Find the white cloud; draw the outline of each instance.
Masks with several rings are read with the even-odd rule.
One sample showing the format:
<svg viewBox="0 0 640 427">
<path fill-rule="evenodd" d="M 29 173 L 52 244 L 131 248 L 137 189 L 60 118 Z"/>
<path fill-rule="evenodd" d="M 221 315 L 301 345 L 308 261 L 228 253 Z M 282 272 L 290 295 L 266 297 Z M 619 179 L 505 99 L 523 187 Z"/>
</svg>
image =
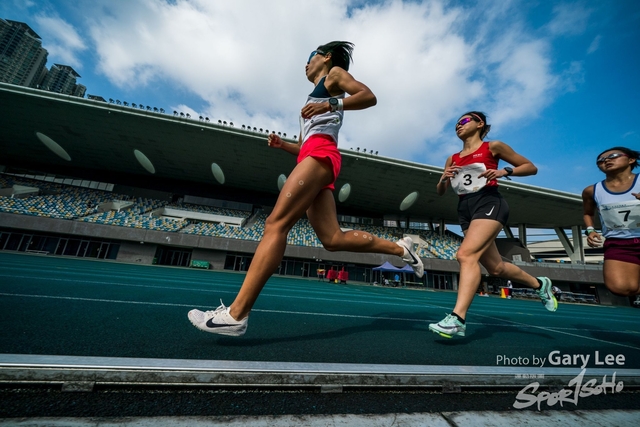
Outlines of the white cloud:
<svg viewBox="0 0 640 427">
<path fill-rule="evenodd" d="M 35 6 L 35 0 L 5 0 L 2 2 L 0 2 L 0 12 L 2 15 L 2 19 L 21 20 L 17 15 L 25 12 L 31 7 Z"/>
<path fill-rule="evenodd" d="M 591 43 L 587 51 L 588 54 L 595 53 L 593 52 L 597 51 L 600 45 L 601 37 L 600 35 L 599 35 L 595 37 Z"/>
<path fill-rule="evenodd" d="M 573 61 L 568 64 L 568 66 L 562 73 L 562 88 L 567 92 L 576 92 L 579 86 L 585 82 L 585 73 L 584 68 L 582 62 L 577 61 Z"/>
<path fill-rule="evenodd" d="M 479 28 L 475 41 L 478 46 L 476 50 L 478 79 L 482 82 L 485 93 L 473 103 L 468 104 L 473 109 L 485 110 L 489 113 L 488 118 L 493 127 L 492 134 L 493 138 L 499 138 L 499 132 L 516 119 L 524 117 L 534 117 L 553 101 L 556 87 L 562 82 L 554 72 L 551 57 L 551 43 L 549 39 L 540 37 L 535 38 L 527 28 L 514 3 L 510 2 L 499 8 L 489 9 L 487 18 Z M 497 25 L 502 27 L 498 34 L 493 33 Z"/>
<path fill-rule="evenodd" d="M 113 83 L 123 88 L 142 86 L 158 91 L 178 89 L 199 95 L 208 106 L 203 111 L 184 105 L 182 110 L 243 124 L 298 134 L 298 113 L 312 87 L 303 74 L 308 51 L 331 40 L 349 40 L 356 44 L 352 74 L 371 88 L 378 98 L 378 105 L 366 111 L 347 112 L 340 143 L 342 147 L 366 147 L 387 156 L 441 164 L 445 157 L 460 146 L 450 126 L 458 115 L 469 109 L 484 109 L 491 115 L 494 125 L 532 114 L 550 103 L 559 78 L 552 71 L 548 41 L 530 36 L 512 3 L 489 9 L 485 6 L 474 8 L 453 7 L 446 1 L 403 2 L 398 0 L 370 3 L 328 0 L 319 7 L 314 3 L 295 0 L 268 2 L 257 0 L 214 1 L 202 0 L 117 2 L 103 0 L 83 5 L 98 59 L 98 69 Z M 556 23 L 565 14 L 556 12 Z"/>
<path fill-rule="evenodd" d="M 58 17 L 52 16 L 39 15 L 34 17 L 39 29 L 38 33 L 43 38 L 43 46 L 49 53 L 49 61 L 71 66 L 78 70 L 82 68 L 82 62 L 78 56 L 86 47 L 83 40 L 74 27 L 65 21 Z"/>
<path fill-rule="evenodd" d="M 551 34 L 558 35 L 575 35 L 582 34 L 585 30 L 587 26 L 587 23 L 592 11 L 583 7 L 582 5 L 576 2 L 571 3 L 562 3 L 554 6 L 553 10 L 554 14 L 554 18 L 547 24 L 547 29 Z"/>
</svg>

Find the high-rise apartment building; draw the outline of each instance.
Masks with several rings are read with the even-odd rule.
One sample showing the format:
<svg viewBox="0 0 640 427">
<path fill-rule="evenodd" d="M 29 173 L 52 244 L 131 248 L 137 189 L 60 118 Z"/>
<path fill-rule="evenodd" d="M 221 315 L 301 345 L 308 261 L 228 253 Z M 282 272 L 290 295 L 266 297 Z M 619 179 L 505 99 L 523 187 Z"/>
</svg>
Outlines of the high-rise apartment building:
<svg viewBox="0 0 640 427">
<path fill-rule="evenodd" d="M 47 50 L 43 48 L 41 38 L 27 24 L 16 21 L 0 19 L 0 81 L 12 84 L 31 87 L 74 96 L 84 97 L 86 90 L 86 86 L 76 83 L 76 79 L 81 76 L 71 67 L 66 65 L 54 64 L 49 71 L 46 66 L 48 54 Z"/>
<path fill-rule="evenodd" d="M 12 84 L 36 88 L 47 72 L 46 65 L 48 53 L 42 46 L 41 37 L 25 23 L 9 20 L 0 19 L 0 81 Z"/>
<path fill-rule="evenodd" d="M 82 85 L 76 84 L 76 79 L 81 77 L 73 68 L 67 65 L 58 64 L 54 64 L 48 72 L 40 85 L 42 89 L 58 93 L 83 97 L 86 91 L 86 87 Z"/>
</svg>

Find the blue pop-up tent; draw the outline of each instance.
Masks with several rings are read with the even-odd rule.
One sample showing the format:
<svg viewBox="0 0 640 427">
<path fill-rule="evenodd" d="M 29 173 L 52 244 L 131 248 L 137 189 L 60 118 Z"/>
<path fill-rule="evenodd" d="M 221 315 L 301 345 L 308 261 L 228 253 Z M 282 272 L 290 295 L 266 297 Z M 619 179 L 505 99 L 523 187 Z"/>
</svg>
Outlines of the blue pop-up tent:
<svg viewBox="0 0 640 427">
<path fill-rule="evenodd" d="M 399 274 L 404 273 L 414 274 L 413 269 L 406 263 L 404 267 L 400 268 L 394 266 L 388 262 L 385 263 L 379 266 L 372 269 L 374 271 L 380 271 L 380 283 L 384 283 L 383 277 L 382 273 L 386 272 L 390 272 Z"/>
<path fill-rule="evenodd" d="M 372 269 L 373 271 L 390 272 L 394 272 L 413 273 L 413 269 L 407 264 L 406 264 L 401 268 L 396 267 L 389 263 L 390 262 L 385 262 L 385 263 L 379 266 Z"/>
<path fill-rule="evenodd" d="M 379 266 L 372 269 L 373 271 L 392 272 L 399 272 L 404 271 L 403 269 L 399 268 L 398 268 L 394 266 L 388 262 L 385 262 L 385 263 Z M 410 267 L 407 265 L 405 266 L 409 268 L 409 271 L 412 271 Z"/>
</svg>

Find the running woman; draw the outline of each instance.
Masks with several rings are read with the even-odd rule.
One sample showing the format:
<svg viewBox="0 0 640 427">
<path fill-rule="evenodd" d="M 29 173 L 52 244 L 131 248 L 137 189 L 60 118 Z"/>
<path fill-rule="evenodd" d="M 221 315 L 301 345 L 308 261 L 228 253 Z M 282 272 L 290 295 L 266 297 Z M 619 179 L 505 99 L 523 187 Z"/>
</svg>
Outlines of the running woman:
<svg viewBox="0 0 640 427">
<path fill-rule="evenodd" d="M 640 295 L 640 181 L 637 174 L 632 172 L 638 165 L 639 152 L 623 147 L 614 147 L 603 152 L 597 156 L 596 165 L 605 175 L 605 179 L 584 189 L 582 194 L 583 202 L 584 222 L 586 226 L 587 244 L 592 247 L 600 247 L 604 236 L 604 257 L 603 274 L 606 287 L 613 293 L 624 296 Z M 598 213 L 602 229 L 600 234 L 594 228 L 596 210 Z"/>
<path fill-rule="evenodd" d="M 460 225 L 464 234 L 464 239 L 457 253 L 457 259 L 460 265 L 460 276 L 457 300 L 453 312 L 437 323 L 428 325 L 431 331 L 447 338 L 455 336 L 465 336 L 466 328 L 465 321 L 468 311 L 481 279 L 480 263 L 485 267 L 489 274 L 510 280 L 531 288 L 536 289 L 546 309 L 550 311 L 557 311 L 557 301 L 552 292 L 552 281 L 545 277 L 534 278 L 513 264 L 504 262 L 496 247 L 495 240 L 502 228 L 507 224 L 510 209 L 498 190 L 498 178 L 513 176 L 529 176 L 537 173 L 537 168 L 532 162 L 517 153 L 508 145 L 500 141 L 483 142 L 491 126 L 487 124 L 485 114 L 473 110 L 461 116 L 455 126 L 457 136 L 463 143 L 462 151 L 447 158 L 443 174 L 436 188 L 437 194 L 442 196 L 450 186 L 459 195 L 458 212 Z M 501 169 L 497 168 L 500 159 L 512 165 Z"/>
<path fill-rule="evenodd" d="M 337 147 L 339 131 L 342 125 L 344 110 L 361 110 L 377 105 L 376 97 L 366 85 L 354 79 L 348 71 L 352 57 L 353 43 L 335 40 L 319 47 L 310 54 L 305 67 L 306 77 L 315 86 L 301 111 L 301 134 L 297 143 L 288 143 L 272 132 L 268 138 L 268 145 L 297 156 L 297 164 L 284 184 L 273 210 L 267 219 L 264 232 L 242 286 L 233 303 L 228 307 L 221 305 L 215 310 L 208 311 L 192 310 L 188 313 L 188 318 L 197 328 L 207 332 L 233 336 L 243 335 L 247 329 L 248 316 L 262 289 L 283 258 L 288 233 L 297 221 L 306 214 L 324 248 L 331 251 L 372 252 L 399 256 L 412 267 L 418 278 L 423 276 L 423 263 L 414 251 L 412 240 L 407 236 L 396 243 L 375 237 L 369 233 L 355 230 L 344 232 L 339 227 L 333 193 L 341 165 L 341 155 Z"/>
</svg>

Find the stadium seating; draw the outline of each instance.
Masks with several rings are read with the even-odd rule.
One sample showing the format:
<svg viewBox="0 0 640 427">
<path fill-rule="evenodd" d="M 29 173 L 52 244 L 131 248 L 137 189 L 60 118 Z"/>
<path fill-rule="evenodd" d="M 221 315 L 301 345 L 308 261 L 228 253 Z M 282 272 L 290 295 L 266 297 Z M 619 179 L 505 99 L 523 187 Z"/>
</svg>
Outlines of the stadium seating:
<svg viewBox="0 0 640 427">
<path fill-rule="evenodd" d="M 113 194 L 104 191 L 64 185 L 21 178 L 16 178 L 4 176 L 2 182 L 3 187 L 10 187 L 14 185 L 19 185 L 35 187 L 40 189 L 40 194 L 22 198 L 6 197 L 0 197 L 0 211 L 21 214 L 64 219 L 75 219 L 96 212 L 99 204 L 113 199 Z"/>
<path fill-rule="evenodd" d="M 258 241 L 262 238 L 267 215 L 263 213 L 257 214 L 255 220 L 250 220 L 248 225 L 242 226 L 158 216 L 164 207 L 229 217 L 247 219 L 251 217 L 251 212 L 241 210 L 181 203 L 172 203 L 146 198 L 136 198 L 112 192 L 19 177 L 12 175 L 0 174 L 0 185 L 4 188 L 20 185 L 38 188 L 40 193 L 22 198 L 0 197 L 0 211 L 28 215 L 74 220 L 99 224 L 200 235 L 243 240 Z M 422 242 L 418 242 L 417 253 L 424 258 L 454 259 L 462 238 L 450 235 L 440 236 L 436 232 L 421 230 L 400 230 L 399 228 L 345 223 L 339 223 L 343 231 L 357 229 L 383 239 L 394 241 L 407 234 L 419 236 Z M 296 223 L 288 235 L 287 244 L 295 246 L 323 247 L 307 219 L 303 218 Z M 98 212 L 100 205 L 114 201 L 127 201 L 131 203 L 124 209 Z"/>
<path fill-rule="evenodd" d="M 114 211 L 105 212 L 82 218 L 81 221 L 90 222 L 100 224 L 111 225 L 135 228 L 173 232 L 180 230 L 189 224 L 189 221 L 176 219 L 162 218 L 153 217 L 149 215 L 142 215 L 127 210 L 118 212 Z"/>
<path fill-rule="evenodd" d="M 266 220 L 266 215 L 263 214 L 258 216 L 254 222 L 250 226 L 241 227 L 218 223 L 197 222 L 194 226 L 184 230 L 184 233 L 189 234 L 193 234 L 216 237 L 257 241 L 261 239 L 264 232 L 264 224 Z"/>
<path fill-rule="evenodd" d="M 233 217 L 246 219 L 250 216 L 251 212 L 236 209 L 232 209 L 217 207 L 197 205 L 186 203 L 172 203 L 165 206 L 168 208 L 172 208 L 189 211 L 207 213 L 217 215 Z"/>
<path fill-rule="evenodd" d="M 300 219 L 294 226 L 288 235 L 287 244 L 296 246 L 321 247 L 323 246 L 312 227 L 310 223 L 307 219 Z"/>
</svg>

